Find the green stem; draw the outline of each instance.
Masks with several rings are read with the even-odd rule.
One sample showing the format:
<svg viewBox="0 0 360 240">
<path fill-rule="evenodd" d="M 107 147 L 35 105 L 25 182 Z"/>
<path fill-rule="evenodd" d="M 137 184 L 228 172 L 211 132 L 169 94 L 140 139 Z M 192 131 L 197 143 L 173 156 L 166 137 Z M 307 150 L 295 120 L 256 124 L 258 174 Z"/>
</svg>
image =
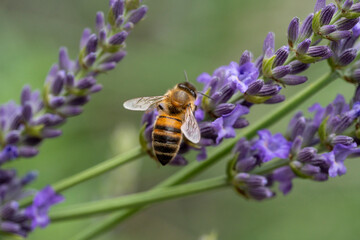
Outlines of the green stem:
<svg viewBox="0 0 360 240">
<path fill-rule="evenodd" d="M 92 167 L 72 176 L 62 180 L 52 185 L 53 189 L 57 192 L 60 192 L 85 181 L 100 175 L 126 163 L 130 162 L 146 154 L 138 147 L 134 149 L 123 154 L 121 154 Z M 21 206 L 23 207 L 28 205 L 32 203 L 32 198 L 28 198 L 21 202 Z"/>
<path fill-rule="evenodd" d="M 185 196 L 228 186 L 230 186 L 226 176 L 222 176 L 200 181 L 194 183 L 190 183 L 170 188 L 165 188 L 154 191 L 149 191 L 121 197 L 94 202 L 65 207 L 67 208 L 59 209 L 49 215 L 52 221 L 56 221 L 65 220 L 88 217 L 97 214 L 107 213 L 113 211 L 126 208 L 140 206 Z"/>
<path fill-rule="evenodd" d="M 222 156 L 228 154 L 240 138 L 245 137 L 249 139 L 256 135 L 256 132 L 261 129 L 268 127 L 275 123 L 281 119 L 307 99 L 325 87 L 338 77 L 337 72 L 329 72 L 316 81 L 312 83 L 292 98 L 286 101 L 277 109 L 257 122 L 244 129 L 243 134 L 225 142 L 223 146 L 214 152 L 207 160 L 200 162 L 194 162 L 185 167 L 161 183 L 157 185 L 154 189 L 176 185 L 187 180 L 208 168 L 219 161 L 220 161 Z M 87 240 L 107 231 L 129 217 L 141 210 L 143 208 L 141 207 L 130 209 L 126 209 L 114 214 L 101 223 L 97 223 L 96 226 L 88 228 L 81 232 L 70 240 Z"/>
</svg>

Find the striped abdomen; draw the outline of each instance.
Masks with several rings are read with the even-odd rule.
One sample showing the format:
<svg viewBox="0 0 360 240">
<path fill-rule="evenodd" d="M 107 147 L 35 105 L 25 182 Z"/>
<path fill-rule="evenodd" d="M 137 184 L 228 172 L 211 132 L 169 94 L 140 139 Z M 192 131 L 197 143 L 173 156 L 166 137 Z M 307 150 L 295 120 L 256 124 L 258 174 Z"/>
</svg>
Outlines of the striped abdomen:
<svg viewBox="0 0 360 240">
<path fill-rule="evenodd" d="M 152 136 L 153 140 L 153 149 L 157 159 L 163 165 L 165 165 L 171 161 L 177 154 L 181 142 L 182 136 L 181 129 L 182 123 L 181 119 L 173 116 L 163 115 L 158 116 L 154 125 L 154 128 Z"/>
</svg>

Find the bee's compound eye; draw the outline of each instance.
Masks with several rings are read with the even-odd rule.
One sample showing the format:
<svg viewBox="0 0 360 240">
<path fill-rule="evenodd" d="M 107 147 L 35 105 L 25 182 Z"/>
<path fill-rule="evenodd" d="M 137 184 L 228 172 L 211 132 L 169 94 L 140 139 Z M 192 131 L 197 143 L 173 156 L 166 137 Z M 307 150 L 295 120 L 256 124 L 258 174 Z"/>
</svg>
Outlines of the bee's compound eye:
<svg viewBox="0 0 360 240">
<path fill-rule="evenodd" d="M 164 110 L 164 106 L 165 108 L 164 103 L 160 103 L 158 106 L 158 107 L 160 110 Z"/>
</svg>

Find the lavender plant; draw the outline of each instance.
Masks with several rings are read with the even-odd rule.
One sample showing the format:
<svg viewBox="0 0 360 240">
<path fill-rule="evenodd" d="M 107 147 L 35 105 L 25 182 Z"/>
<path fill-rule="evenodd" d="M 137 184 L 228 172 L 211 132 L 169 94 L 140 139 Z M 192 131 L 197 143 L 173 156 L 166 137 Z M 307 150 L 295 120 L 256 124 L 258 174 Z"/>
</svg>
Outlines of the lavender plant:
<svg viewBox="0 0 360 240">
<path fill-rule="evenodd" d="M 301 24 L 298 18 L 291 19 L 288 29 L 288 44 L 275 50 L 275 34 L 269 33 L 264 41 L 262 55 L 255 59 L 250 51 L 245 51 L 238 62 L 232 62 L 215 70 L 213 74 L 203 73 L 197 79 L 203 86 L 202 92 L 208 96 L 197 97 L 195 115 L 201 130 L 201 142 L 196 146 L 185 141 L 172 165 L 184 165 L 188 162 L 183 155 L 191 150 L 199 151 L 198 158 L 201 162 L 194 161 L 152 190 L 123 197 L 70 206 L 51 213 L 50 218 L 55 221 L 78 218 L 124 209 L 99 224 L 80 233 L 72 239 L 90 239 L 116 225 L 148 204 L 222 187 L 233 187 L 245 198 L 259 200 L 275 197 L 274 185 L 278 183 L 280 191 L 287 195 L 292 188 L 292 179 L 297 178 L 321 181 L 347 173 L 344 162 L 347 158 L 359 156 L 360 150 L 357 146 L 360 136 L 359 124 L 360 110 L 360 90 L 358 86 L 350 104 L 340 95 L 326 107 L 315 104 L 309 108 L 313 118 L 307 118 L 299 111 L 290 121 L 286 132 L 273 134 L 266 128 L 301 104 L 303 100 L 311 96 L 337 78 L 342 78 L 348 82 L 358 85 L 360 69 L 358 58 L 360 27 L 360 4 L 347 0 L 326 5 L 325 0 L 317 0 L 314 11 Z M 60 48 L 59 63 L 54 65 L 48 74 L 42 96 L 27 86 L 23 89 L 20 106 L 12 102 L 0 107 L 1 128 L 0 141 L 2 147 L 0 158 L 1 164 L 19 157 L 32 157 L 38 153 L 38 147 L 44 138 L 58 137 L 62 133 L 56 128 L 69 117 L 80 114 L 83 105 L 90 100 L 90 95 L 102 89 L 95 79 L 98 74 L 111 70 L 125 55 L 124 42 L 129 32 L 146 14 L 147 8 L 137 1 L 111 0 L 107 25 L 103 13 L 98 13 L 96 19 L 97 34 L 93 34 L 86 28 L 81 39 L 79 58 L 75 61 L 70 61 L 65 48 Z M 45 227 L 49 222 L 47 212 L 50 206 L 63 200 L 54 190 L 58 192 L 105 172 L 119 165 L 133 160 L 147 152 L 152 158 L 151 133 L 153 124 L 157 114 L 156 110 L 145 113 L 142 122 L 144 126 L 140 134 L 142 149 L 138 148 L 101 164 L 46 188 L 38 193 L 34 200 L 23 200 L 19 206 L 18 200 L 29 194 L 22 188 L 35 178 L 32 173 L 21 179 L 17 178 L 14 170 L 1 170 L 0 181 L 5 190 L 0 205 L 0 226 L 3 232 L 25 236 L 36 226 Z M 301 91 L 294 98 L 286 99 L 280 93 L 285 86 L 300 85 L 309 79 L 302 73 L 314 63 L 325 60 L 329 63 L 330 72 Z M 230 158 L 226 175 L 193 183 L 176 186 L 226 157 Z M 275 104 L 285 101 L 280 108 L 256 123 L 249 123 L 244 116 L 257 104 Z M 208 157 L 207 149 L 211 146 L 221 146 Z M 243 127 L 241 136 L 235 131 Z"/>
<path fill-rule="evenodd" d="M 58 63 L 53 65 L 46 79 L 42 93 L 31 90 L 30 86 L 25 86 L 21 92 L 20 106 L 13 101 L 0 106 L 0 143 L 1 147 L 0 158 L 0 166 L 19 158 L 30 158 L 37 155 L 39 146 L 44 139 L 57 137 L 61 135 L 61 131 L 57 128 L 70 117 L 78 115 L 82 112 L 83 107 L 90 99 L 92 94 L 99 92 L 103 86 L 97 82 L 96 78 L 98 74 L 107 72 L 113 69 L 125 56 L 125 41 L 128 35 L 134 27 L 146 14 L 148 8 L 136 1 L 111 0 L 107 24 L 103 12 L 98 12 L 96 16 L 96 32 L 92 33 L 90 29 L 86 28 L 83 33 L 80 42 L 80 51 L 77 60 L 70 60 L 66 48 L 60 48 Z M 0 168 L 0 232 L 19 235 L 25 237 L 37 226 L 45 227 L 49 224 L 48 211 L 51 206 L 65 200 L 62 196 L 56 194 L 53 188 L 49 185 L 39 192 L 26 190 L 24 187 L 35 179 L 37 174 L 30 171 L 25 177 L 19 178 L 13 168 L 9 170 Z M 18 205 L 21 199 L 36 194 L 32 204 L 26 207 Z"/>
</svg>

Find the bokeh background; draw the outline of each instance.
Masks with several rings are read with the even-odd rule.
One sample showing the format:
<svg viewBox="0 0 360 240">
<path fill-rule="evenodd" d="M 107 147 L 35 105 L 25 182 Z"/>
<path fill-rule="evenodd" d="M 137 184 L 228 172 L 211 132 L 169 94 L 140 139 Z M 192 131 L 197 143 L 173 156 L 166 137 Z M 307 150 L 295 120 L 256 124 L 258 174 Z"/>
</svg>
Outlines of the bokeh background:
<svg viewBox="0 0 360 240">
<path fill-rule="evenodd" d="M 295 15 L 303 19 L 313 10 L 315 0 L 275 0 L 271 1 L 225 0 L 146 0 L 149 10 L 146 20 L 138 25 L 127 40 L 128 55 L 115 70 L 99 78 L 104 85 L 104 90 L 94 96 L 82 115 L 70 119 L 62 128 L 64 136 L 44 142 L 39 155 L 35 159 L 20 160 L 7 167 L 18 167 L 20 174 L 33 169 L 39 169 L 39 178 L 31 187 L 40 188 L 92 166 L 120 153 L 137 146 L 137 136 L 140 126 L 141 113 L 127 111 L 122 108 L 122 102 L 130 98 L 141 96 L 160 95 L 184 79 L 182 71 L 186 70 L 192 83 L 201 72 L 211 72 L 216 68 L 237 60 L 246 48 L 257 56 L 261 53 L 263 40 L 269 31 L 276 33 L 276 48 L 286 44 L 286 32 L 288 24 Z M 247 201 L 239 197 L 230 188 L 158 204 L 136 215 L 114 230 L 97 239 L 102 240 L 142 240 L 147 239 L 168 240 L 199 239 L 204 235 L 215 235 L 222 240 L 243 239 L 293 239 L 359 239 L 360 233 L 359 221 L 360 201 L 360 159 L 347 160 L 348 173 L 344 176 L 323 183 L 295 180 L 292 192 L 287 196 L 278 195 L 275 199 L 262 202 Z M 60 46 L 67 46 L 70 54 L 74 58 L 78 51 L 79 39 L 84 27 L 94 27 L 94 15 L 100 10 L 108 11 L 108 0 L 22 0 L 18 1 L 0 0 L 0 99 L 3 104 L 11 99 L 18 101 L 23 84 L 29 84 L 34 88 L 41 88 L 46 75 L 53 62 L 57 61 L 57 53 Z M 108 198 L 147 189 L 179 170 L 179 167 L 160 167 L 147 157 L 64 192 L 67 200 L 63 205 Z M 67 239 L 83 229 L 102 222 L 102 217 L 85 220 L 53 224 L 44 230 L 37 230 L 30 236 L 29 240 L 62 240 Z M 339 80 L 301 105 L 303 111 L 315 101 L 325 105 L 340 92 L 349 99 L 353 93 L 353 86 Z M 309 83 L 328 71 L 326 63 L 317 63 L 308 70 Z M 256 121 L 278 106 L 255 106 L 249 116 L 250 121 Z M 223 174 L 225 164 L 218 164 L 198 178 L 203 178 Z M 271 130 L 285 132 L 289 115 L 284 120 L 280 120 Z M 300 87 L 288 87 L 282 92 L 290 97 L 306 84 Z"/>
</svg>

